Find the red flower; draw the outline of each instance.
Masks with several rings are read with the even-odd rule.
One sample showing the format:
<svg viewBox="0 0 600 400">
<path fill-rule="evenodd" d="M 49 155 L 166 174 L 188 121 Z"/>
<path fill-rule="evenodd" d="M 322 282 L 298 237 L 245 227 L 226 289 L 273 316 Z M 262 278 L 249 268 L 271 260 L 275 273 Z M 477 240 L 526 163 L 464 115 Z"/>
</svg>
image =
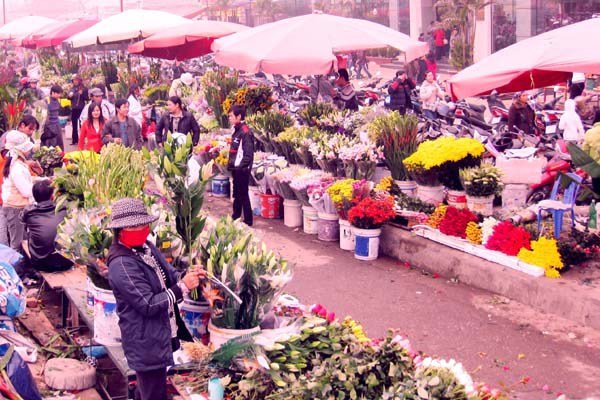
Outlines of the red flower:
<svg viewBox="0 0 600 400">
<path fill-rule="evenodd" d="M 439 226 L 439 230 L 444 234 L 457 237 L 466 238 L 466 228 L 469 222 L 477 222 L 477 217 L 469 209 L 459 209 L 449 206 Z"/>
<path fill-rule="evenodd" d="M 361 229 L 375 229 L 379 228 L 384 224 L 395 217 L 395 214 L 393 206 L 393 200 L 391 197 L 384 199 L 375 199 L 368 197 L 359 202 L 349 210 L 348 215 L 349 220 L 352 225 Z"/>
<path fill-rule="evenodd" d="M 516 256 L 522 248 L 531 249 L 530 243 L 531 241 L 530 233 L 521 227 L 517 227 L 507 220 L 496 225 L 491 236 L 488 240 L 486 244 L 487 249 L 499 251 L 507 255 Z"/>
</svg>

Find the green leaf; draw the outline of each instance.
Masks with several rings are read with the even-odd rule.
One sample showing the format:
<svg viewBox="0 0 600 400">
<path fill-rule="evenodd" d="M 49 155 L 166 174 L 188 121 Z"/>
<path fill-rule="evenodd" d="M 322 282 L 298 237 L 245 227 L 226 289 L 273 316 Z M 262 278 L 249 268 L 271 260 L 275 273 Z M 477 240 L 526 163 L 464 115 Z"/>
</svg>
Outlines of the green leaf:
<svg viewBox="0 0 600 400">
<path fill-rule="evenodd" d="M 568 150 L 571 155 L 572 161 L 575 166 L 581 168 L 586 172 L 593 178 L 600 178 L 600 164 L 597 162 L 588 154 L 576 145 L 572 143 L 568 143 Z"/>
</svg>

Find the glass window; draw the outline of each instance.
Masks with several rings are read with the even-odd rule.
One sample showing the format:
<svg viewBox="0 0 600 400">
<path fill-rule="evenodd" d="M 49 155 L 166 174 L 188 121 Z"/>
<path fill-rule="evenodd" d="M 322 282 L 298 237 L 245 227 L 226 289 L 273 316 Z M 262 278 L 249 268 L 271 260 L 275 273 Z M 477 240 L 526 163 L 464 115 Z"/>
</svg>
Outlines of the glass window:
<svg viewBox="0 0 600 400">
<path fill-rule="evenodd" d="M 534 31 L 539 34 L 556 28 L 585 20 L 594 17 L 600 17 L 600 0 L 536 0 L 537 4 L 536 8 L 537 12 L 535 22 L 536 26 Z"/>
<path fill-rule="evenodd" d="M 499 0 L 493 3 L 492 14 L 492 51 L 495 52 L 516 43 L 516 0 Z"/>
</svg>

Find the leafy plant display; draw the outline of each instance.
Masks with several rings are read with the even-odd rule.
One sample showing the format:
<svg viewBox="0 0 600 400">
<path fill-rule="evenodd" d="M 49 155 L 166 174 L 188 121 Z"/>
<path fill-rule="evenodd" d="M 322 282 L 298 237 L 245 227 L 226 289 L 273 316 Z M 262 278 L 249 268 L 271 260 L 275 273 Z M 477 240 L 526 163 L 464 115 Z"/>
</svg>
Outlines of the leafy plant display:
<svg viewBox="0 0 600 400">
<path fill-rule="evenodd" d="M 304 124 L 311 126 L 316 126 L 318 120 L 325 116 L 332 114 L 334 112 L 334 108 L 331 104 L 327 103 L 323 103 L 313 102 L 315 103 L 310 103 L 304 108 L 300 111 L 299 116 Z"/>
<path fill-rule="evenodd" d="M 503 186 L 501 178 L 501 171 L 493 165 L 485 163 L 482 163 L 480 166 L 471 168 L 462 169 L 459 173 L 464 189 L 469 196 L 480 197 L 485 197 L 493 195 L 501 195 Z"/>
<path fill-rule="evenodd" d="M 270 110 L 266 110 L 266 111 L 254 114 L 249 116 L 246 121 L 252 129 L 256 139 L 263 144 L 265 151 L 270 152 L 274 152 L 273 139 L 286 129 L 292 127 L 294 123 L 293 119 L 289 116 L 278 111 Z"/>
<path fill-rule="evenodd" d="M 240 88 L 236 91 L 231 91 L 223 103 L 223 110 L 227 115 L 233 105 L 242 105 L 246 107 L 247 115 L 251 115 L 260 112 L 267 111 L 274 103 L 272 96 L 272 90 L 270 87 L 263 85 L 253 87 L 246 87 Z"/>
<path fill-rule="evenodd" d="M 238 88 L 238 72 L 231 72 L 227 69 L 224 68 L 217 71 L 207 71 L 202 78 L 202 86 L 204 89 L 204 95 L 211 110 L 219 124 L 223 128 L 228 128 L 229 126 L 228 114 L 223 110 L 223 103 L 229 94 Z"/>
<path fill-rule="evenodd" d="M 39 162 L 44 172 L 44 176 L 52 176 L 55 168 L 61 167 L 63 163 L 63 152 L 61 148 L 57 146 L 55 147 L 50 147 L 42 146 L 39 150 L 34 153 L 33 158 Z"/>
</svg>

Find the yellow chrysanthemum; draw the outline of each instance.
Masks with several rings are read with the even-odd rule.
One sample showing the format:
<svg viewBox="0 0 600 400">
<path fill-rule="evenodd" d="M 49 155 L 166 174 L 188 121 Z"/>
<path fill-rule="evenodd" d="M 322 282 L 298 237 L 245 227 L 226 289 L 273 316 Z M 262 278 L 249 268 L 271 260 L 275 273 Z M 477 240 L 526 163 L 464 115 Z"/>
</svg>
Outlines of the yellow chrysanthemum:
<svg viewBox="0 0 600 400">
<path fill-rule="evenodd" d="M 440 224 L 444 218 L 447 210 L 447 206 L 445 205 L 439 205 L 435 210 L 428 219 L 427 224 L 428 225 L 435 229 L 438 229 Z"/>
<path fill-rule="evenodd" d="M 356 181 L 352 179 L 345 179 L 334 182 L 327 190 L 328 193 L 332 201 L 336 206 L 340 206 L 344 201 L 348 201 L 352 200 L 353 196 L 353 183 Z"/>
<path fill-rule="evenodd" d="M 482 242 L 482 230 L 476 222 L 472 221 L 467 224 L 466 231 L 466 237 L 469 242 L 476 244 L 481 244 Z"/>
<path fill-rule="evenodd" d="M 557 243 L 555 239 L 549 239 L 541 236 L 537 241 L 531 241 L 531 250 L 521 249 L 518 255 L 519 259 L 529 264 L 535 265 L 544 268 L 546 276 L 550 278 L 559 278 L 560 276 L 559 270 L 564 267 L 558 248 Z"/>
<path fill-rule="evenodd" d="M 379 191 L 383 191 L 388 192 L 392 189 L 393 180 L 391 176 L 387 176 L 387 177 L 382 178 L 378 184 L 376 186 L 376 190 Z"/>
<path fill-rule="evenodd" d="M 417 151 L 403 161 L 406 167 L 411 170 L 421 169 L 426 170 L 440 166 L 447 162 L 457 162 L 469 156 L 475 157 L 479 157 L 484 153 L 485 149 L 482 143 L 475 139 L 467 138 L 444 137 L 431 141 L 426 141 L 420 144 Z"/>
</svg>

